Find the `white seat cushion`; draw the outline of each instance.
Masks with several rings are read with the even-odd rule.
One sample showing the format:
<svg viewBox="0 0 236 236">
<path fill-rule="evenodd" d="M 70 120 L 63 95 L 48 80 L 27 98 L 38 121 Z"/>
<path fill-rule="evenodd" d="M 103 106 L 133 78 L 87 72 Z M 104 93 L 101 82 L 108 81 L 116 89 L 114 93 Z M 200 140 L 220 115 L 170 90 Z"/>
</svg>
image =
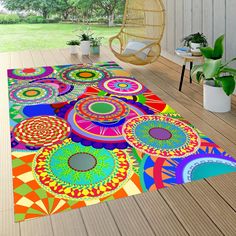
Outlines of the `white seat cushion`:
<svg viewBox="0 0 236 236">
<path fill-rule="evenodd" d="M 133 41 L 129 41 L 123 53 L 123 55 L 128 55 L 133 54 L 147 46 L 147 45 L 151 43 L 149 42 L 145 42 Z M 136 55 L 139 58 L 143 60 L 145 60 L 151 49 L 150 48 L 146 48 L 146 49 Z"/>
</svg>

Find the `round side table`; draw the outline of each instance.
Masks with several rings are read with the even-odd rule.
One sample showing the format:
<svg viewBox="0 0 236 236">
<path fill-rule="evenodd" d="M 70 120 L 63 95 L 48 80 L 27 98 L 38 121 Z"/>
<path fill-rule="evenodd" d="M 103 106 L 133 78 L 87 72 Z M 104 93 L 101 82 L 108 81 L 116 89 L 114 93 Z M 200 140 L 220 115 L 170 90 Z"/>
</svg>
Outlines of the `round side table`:
<svg viewBox="0 0 236 236">
<path fill-rule="evenodd" d="M 177 49 L 175 52 L 177 56 L 181 57 L 183 60 L 182 72 L 181 75 L 179 87 L 179 91 L 182 91 L 183 82 L 186 68 L 187 63 L 190 63 L 190 83 L 192 83 L 191 71 L 195 62 L 202 62 L 202 63 L 204 62 L 204 58 L 201 56 L 194 56 L 186 55 L 182 53 L 180 53 Z"/>
</svg>

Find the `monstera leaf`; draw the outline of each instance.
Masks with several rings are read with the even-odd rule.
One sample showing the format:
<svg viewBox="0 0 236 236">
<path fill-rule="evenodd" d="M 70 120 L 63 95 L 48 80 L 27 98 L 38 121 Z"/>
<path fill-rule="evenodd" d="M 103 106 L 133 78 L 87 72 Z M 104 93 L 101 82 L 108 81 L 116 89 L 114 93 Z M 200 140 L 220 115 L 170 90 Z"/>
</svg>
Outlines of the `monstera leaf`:
<svg viewBox="0 0 236 236">
<path fill-rule="evenodd" d="M 212 78 L 217 77 L 220 71 L 221 65 L 222 65 L 221 60 L 221 59 L 216 60 L 210 59 L 205 59 L 205 62 L 203 66 L 203 72 L 206 78 Z"/>
<path fill-rule="evenodd" d="M 230 96 L 232 93 L 233 95 L 233 93 L 235 89 L 235 80 L 234 76 L 225 76 L 217 78 L 217 81 L 220 81 L 222 85 L 223 89 L 228 96 Z"/>
</svg>

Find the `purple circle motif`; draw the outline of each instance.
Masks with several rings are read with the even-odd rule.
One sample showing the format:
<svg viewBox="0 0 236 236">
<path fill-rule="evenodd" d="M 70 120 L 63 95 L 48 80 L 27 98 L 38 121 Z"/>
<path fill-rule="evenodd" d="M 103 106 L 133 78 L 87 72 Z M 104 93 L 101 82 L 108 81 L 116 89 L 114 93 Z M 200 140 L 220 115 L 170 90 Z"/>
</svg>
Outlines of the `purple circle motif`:
<svg viewBox="0 0 236 236">
<path fill-rule="evenodd" d="M 30 80 L 47 77 L 48 76 L 54 72 L 54 69 L 51 67 L 40 67 L 36 68 L 30 68 L 18 69 L 14 69 L 8 70 L 8 78 L 10 78 L 20 80 Z"/>
<path fill-rule="evenodd" d="M 113 94 L 121 96 L 132 96 L 136 95 L 141 94 L 147 91 L 146 87 L 145 87 L 140 83 L 134 79 L 129 77 L 123 77 L 119 76 L 121 77 L 115 77 L 108 79 L 101 80 L 99 83 L 99 88 L 104 91 L 110 94 Z"/>
<path fill-rule="evenodd" d="M 172 136 L 171 132 L 166 129 L 157 127 L 155 128 L 150 129 L 149 133 L 151 137 L 155 138 L 153 139 L 162 140 L 169 140 Z"/>
</svg>

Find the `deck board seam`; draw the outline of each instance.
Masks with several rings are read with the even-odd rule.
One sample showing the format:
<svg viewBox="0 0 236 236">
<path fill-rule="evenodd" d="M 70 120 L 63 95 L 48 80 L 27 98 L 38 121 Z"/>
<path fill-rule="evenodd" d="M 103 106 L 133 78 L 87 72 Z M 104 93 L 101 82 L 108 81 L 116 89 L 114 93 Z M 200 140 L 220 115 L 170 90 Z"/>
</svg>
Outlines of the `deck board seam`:
<svg viewBox="0 0 236 236">
<path fill-rule="evenodd" d="M 178 221 L 183 228 L 189 236 L 192 235 L 190 233 L 184 225 L 184 223 L 182 223 L 182 222 L 176 214 L 171 206 L 165 198 L 158 189 L 157 191 L 158 193 L 167 205 Z"/>
<path fill-rule="evenodd" d="M 214 221 L 205 210 L 198 202 L 196 199 L 186 187 L 187 186 L 183 185 L 184 188 L 189 194 L 191 196 L 195 202 L 202 210 L 210 220 L 215 226 L 219 231 L 223 235 L 225 236 L 226 235 L 218 226 Z"/>
<path fill-rule="evenodd" d="M 117 222 L 111 209 L 109 204 L 107 202 L 105 203 L 107 206 L 109 211 L 116 226 L 120 235 L 122 236 L 122 234 L 120 230 L 119 226 Z"/>
<path fill-rule="evenodd" d="M 222 199 L 223 201 L 224 199 L 224 201 L 236 214 L 236 211 L 228 202 L 220 193 L 207 179 L 203 179 L 211 186 L 212 190 L 213 188 L 214 190 Z"/>
</svg>

